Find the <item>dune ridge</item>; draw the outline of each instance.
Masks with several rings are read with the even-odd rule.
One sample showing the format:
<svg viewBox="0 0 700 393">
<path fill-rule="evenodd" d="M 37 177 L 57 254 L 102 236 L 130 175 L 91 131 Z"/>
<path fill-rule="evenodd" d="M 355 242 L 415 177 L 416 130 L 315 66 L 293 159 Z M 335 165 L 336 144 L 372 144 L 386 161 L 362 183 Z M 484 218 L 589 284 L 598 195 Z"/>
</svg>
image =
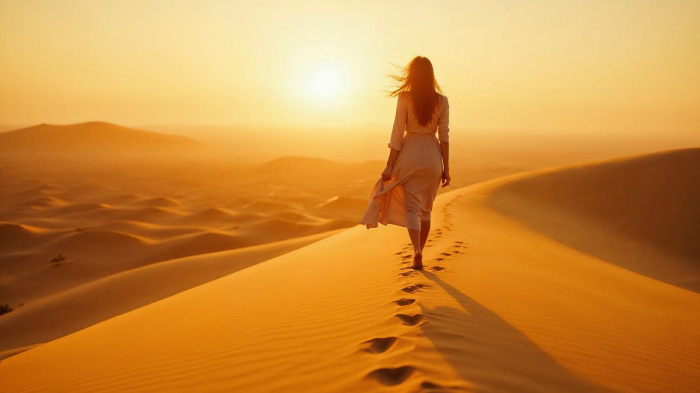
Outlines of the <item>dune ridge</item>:
<svg viewBox="0 0 700 393">
<path fill-rule="evenodd" d="M 253 196 L 247 198 L 248 203 L 256 206 L 237 204 L 236 197 L 226 206 L 211 198 L 207 192 L 191 193 L 187 196 L 173 193 L 169 187 L 161 187 L 165 192 L 159 195 L 142 192 L 125 193 L 119 183 L 109 179 L 95 181 L 88 178 L 73 183 L 56 176 L 53 182 L 37 185 L 41 178 L 3 184 L 1 191 L 3 204 L 0 213 L 0 259 L 3 263 L 3 271 L 0 277 L 0 302 L 6 302 L 16 309 L 37 300 L 121 271 L 177 258 L 269 243 L 346 228 L 356 224 L 339 214 L 335 218 L 330 209 L 323 215 L 318 215 L 303 206 L 273 201 Z M 285 209 L 267 209 L 263 206 L 279 204 Z M 179 183 L 174 190 L 183 189 Z"/>
<path fill-rule="evenodd" d="M 504 214 L 504 209 L 518 210 L 518 200 L 500 200 L 497 207 L 494 203 L 517 177 L 506 177 L 439 194 L 434 205 L 433 235 L 425 251 L 425 271 L 409 270 L 411 251 L 404 228 L 389 226 L 370 231 L 359 225 L 256 265 L 110 319 L 0 361 L 0 378 L 7 389 L 22 391 L 218 391 L 275 392 L 283 391 L 330 392 L 384 391 L 631 392 L 694 392 L 700 384 L 700 295 L 619 266 L 535 231 L 519 218 Z M 673 169 L 672 159 L 656 163 Z M 638 158 L 626 158 L 632 166 Z"/>
<path fill-rule="evenodd" d="M 273 257 L 314 242 L 338 232 L 332 231 L 313 235 L 248 247 L 178 258 L 123 271 L 83 284 L 44 298 L 16 310 L 0 318 L 0 336 L 4 337 L 0 345 L 0 359 L 4 358 L 118 315 L 250 266 Z"/>
<path fill-rule="evenodd" d="M 187 137 L 134 129 L 110 123 L 94 121 L 76 124 L 60 125 L 42 124 L 17 130 L 0 133 L 0 150 L 3 154 L 14 153 L 37 153 L 48 154 L 52 153 L 61 154 L 68 152 L 76 152 L 80 154 L 90 154 L 94 152 L 123 152 L 121 153 L 172 151 L 193 151 L 204 148 L 203 144 Z"/>
<path fill-rule="evenodd" d="M 700 148 L 674 150 L 626 157 L 594 163 L 540 171 L 513 176 L 491 199 L 494 206 L 508 215 L 527 223 L 534 229 L 582 251 L 641 273 L 700 293 L 700 202 Z"/>
</svg>

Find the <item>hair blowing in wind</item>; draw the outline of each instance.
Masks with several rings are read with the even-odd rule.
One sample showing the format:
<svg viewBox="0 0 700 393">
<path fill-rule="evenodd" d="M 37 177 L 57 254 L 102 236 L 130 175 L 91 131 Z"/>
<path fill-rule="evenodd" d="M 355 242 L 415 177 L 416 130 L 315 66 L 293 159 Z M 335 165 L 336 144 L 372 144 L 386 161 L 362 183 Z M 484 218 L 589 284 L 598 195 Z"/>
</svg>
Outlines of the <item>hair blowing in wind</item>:
<svg viewBox="0 0 700 393">
<path fill-rule="evenodd" d="M 442 91 L 435 78 L 432 64 L 428 58 L 420 56 L 416 56 L 404 67 L 398 67 L 402 70 L 399 75 L 391 74 L 387 75 L 396 81 L 398 86 L 393 90 L 388 93 L 388 97 L 394 97 L 405 91 L 409 92 L 416 117 L 421 125 L 427 124 L 430 120 L 435 110 L 439 103 L 439 95 Z"/>
</svg>

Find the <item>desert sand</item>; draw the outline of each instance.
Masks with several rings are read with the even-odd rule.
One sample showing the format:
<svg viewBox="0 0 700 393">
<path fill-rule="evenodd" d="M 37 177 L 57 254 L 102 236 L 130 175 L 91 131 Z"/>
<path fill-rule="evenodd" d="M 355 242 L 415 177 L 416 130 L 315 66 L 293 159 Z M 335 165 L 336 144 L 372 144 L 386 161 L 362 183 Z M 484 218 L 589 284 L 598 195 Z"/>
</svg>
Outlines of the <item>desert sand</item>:
<svg viewBox="0 0 700 393">
<path fill-rule="evenodd" d="M 297 248 L 354 225 L 354 216 L 366 202 L 343 193 L 347 192 L 335 183 L 311 189 L 296 183 L 290 172 L 302 177 L 325 160 L 290 157 L 242 167 L 234 158 L 222 163 L 217 152 L 192 139 L 131 129 L 103 122 L 92 122 L 66 126 L 40 125 L 0 135 L 0 169 L 3 179 L 0 189 L 0 302 L 14 309 L 0 318 L 0 359 L 128 311 Z M 327 161 L 327 169 L 339 171 L 342 165 Z"/>
<path fill-rule="evenodd" d="M 29 392 L 160 391 L 332 392 L 398 391 L 564 392 L 695 392 L 700 384 L 700 267 L 697 244 L 700 149 L 685 149 L 530 171 L 440 192 L 433 213 L 433 231 L 424 255 L 425 271 L 410 270 L 411 248 L 404 228 L 391 226 L 370 230 L 356 224 L 344 229 L 323 226 L 321 214 L 350 209 L 352 192 L 330 197 L 317 190 L 313 201 L 284 187 L 275 191 L 307 202 L 253 198 L 244 203 L 260 212 L 250 216 L 220 202 L 218 193 L 204 193 L 198 198 L 177 197 L 164 189 L 133 200 L 127 195 L 87 207 L 65 195 L 67 183 L 30 192 L 46 194 L 25 211 L 58 211 L 93 224 L 96 241 L 130 249 L 139 259 L 135 269 L 127 269 L 126 259 L 83 265 L 95 268 L 77 286 L 29 291 L 21 295 L 33 301 L 0 317 L 3 336 L 14 331 L 9 356 L 0 362 L 0 387 L 7 391 Z M 94 294 L 105 297 L 105 307 L 122 310 L 102 318 L 82 317 L 90 326 L 52 340 L 35 336 L 24 341 L 9 322 L 14 313 L 17 325 L 34 323 L 63 304 L 76 304 Z M 72 245 L 71 238 L 91 232 L 68 231 L 53 218 L 14 214 L 2 228 L 24 254 L 34 243 L 49 256 L 58 251 L 50 244 Z M 232 242 L 229 221 L 210 220 L 209 215 L 262 223 L 238 228 L 246 233 L 277 233 L 270 220 L 313 221 L 316 230 L 296 240 L 296 230 L 283 230 L 258 246 Z M 199 265 L 218 271 L 184 283 L 179 274 L 195 275 Z M 148 301 L 120 301 L 118 292 L 127 288 Z M 144 283 L 151 280 L 161 285 L 176 281 L 169 289 L 153 294 Z M 189 256 L 180 254 L 210 237 L 215 239 Z M 230 240 L 234 250 L 217 250 L 221 235 Z M 76 255 L 95 256 L 100 251 L 84 247 Z M 279 216 L 280 205 L 298 207 Z M 100 301 L 92 299 L 86 307 L 99 309 Z"/>
</svg>

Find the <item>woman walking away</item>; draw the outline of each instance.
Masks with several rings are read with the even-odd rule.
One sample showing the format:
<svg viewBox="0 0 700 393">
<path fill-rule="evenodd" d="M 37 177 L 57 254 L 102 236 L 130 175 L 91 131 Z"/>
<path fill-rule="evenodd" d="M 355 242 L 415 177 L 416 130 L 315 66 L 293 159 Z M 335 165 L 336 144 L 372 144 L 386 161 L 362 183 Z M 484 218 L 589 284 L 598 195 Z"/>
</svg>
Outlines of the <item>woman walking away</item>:
<svg viewBox="0 0 700 393">
<path fill-rule="evenodd" d="M 450 182 L 449 165 L 449 110 L 447 97 L 443 95 L 434 75 L 432 64 L 426 57 L 416 56 L 403 70 L 402 75 L 392 76 L 400 85 L 389 93 L 389 97 L 398 97 L 395 118 L 389 144 L 390 152 L 386 167 L 371 192 L 369 204 L 360 222 L 368 228 L 378 228 L 378 223 L 396 225 L 406 227 L 414 250 L 413 269 L 423 269 L 422 252 L 426 242 L 430 228 L 432 206 L 441 182 L 443 187 L 448 186 Z"/>
</svg>

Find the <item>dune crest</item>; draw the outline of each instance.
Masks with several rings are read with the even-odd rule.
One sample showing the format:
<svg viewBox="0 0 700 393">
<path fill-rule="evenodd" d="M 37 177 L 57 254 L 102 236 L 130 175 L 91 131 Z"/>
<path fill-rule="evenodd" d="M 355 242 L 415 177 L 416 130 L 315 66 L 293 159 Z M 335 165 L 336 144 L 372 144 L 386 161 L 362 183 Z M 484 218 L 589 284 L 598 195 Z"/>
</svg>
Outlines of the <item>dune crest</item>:
<svg viewBox="0 0 700 393">
<path fill-rule="evenodd" d="M 186 137 L 159 133 L 134 129 L 106 122 L 86 122 L 77 124 L 61 125 L 40 124 L 35 126 L 7 132 L 0 134 L 0 154 L 19 153 L 63 154 L 69 152 L 81 154 L 93 154 L 103 152 L 119 152 L 128 153 L 152 151 L 191 151 L 203 148 L 202 144 Z"/>
<path fill-rule="evenodd" d="M 700 148 L 677 150 L 627 157 L 584 165 L 580 165 L 513 176 L 511 181 L 503 185 L 492 199 L 494 206 L 511 216 L 519 218 L 536 230 L 584 252 L 638 272 L 700 293 L 700 202 Z"/>
</svg>

